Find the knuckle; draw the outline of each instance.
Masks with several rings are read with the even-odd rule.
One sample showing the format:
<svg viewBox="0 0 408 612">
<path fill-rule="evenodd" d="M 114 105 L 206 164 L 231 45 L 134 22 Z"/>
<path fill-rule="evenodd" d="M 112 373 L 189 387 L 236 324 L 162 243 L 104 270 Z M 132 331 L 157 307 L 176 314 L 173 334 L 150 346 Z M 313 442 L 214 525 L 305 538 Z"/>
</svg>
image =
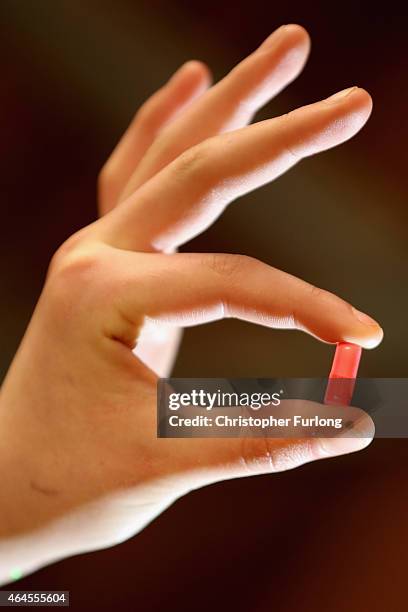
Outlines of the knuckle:
<svg viewBox="0 0 408 612">
<path fill-rule="evenodd" d="M 57 250 L 52 257 L 48 270 L 48 276 L 56 275 L 66 264 L 73 255 L 81 249 L 81 246 L 84 240 L 85 230 L 80 230 L 69 237 Z"/>
<path fill-rule="evenodd" d="M 308 294 L 311 298 L 319 300 L 326 297 L 328 294 L 328 292 L 312 284 L 308 284 L 307 287 L 307 292 Z"/>
<path fill-rule="evenodd" d="M 304 285 L 299 285 L 298 299 L 295 300 L 292 312 L 293 324 L 295 328 L 304 330 L 305 328 L 303 324 L 303 313 L 306 304 L 313 304 L 315 308 L 320 308 L 329 301 L 328 299 L 332 294 L 310 283 L 303 283 L 303 281 L 298 281 Z"/>
<path fill-rule="evenodd" d="M 302 156 L 297 150 L 297 139 L 294 134 L 293 129 L 293 119 L 296 115 L 295 116 L 296 111 L 291 111 L 286 113 L 280 117 L 282 124 L 282 145 L 284 152 L 296 162 L 300 160 Z"/>
<path fill-rule="evenodd" d="M 207 264 L 212 271 L 226 279 L 233 279 L 255 265 L 256 260 L 248 256 L 239 254 L 215 254 L 207 258 Z"/>
<path fill-rule="evenodd" d="M 307 284 L 306 288 L 307 296 L 313 300 L 318 302 L 327 304 L 327 306 L 342 306 L 348 309 L 352 310 L 352 306 L 331 292 L 311 284 Z"/>
<path fill-rule="evenodd" d="M 189 179 L 192 176 L 199 176 L 201 179 L 211 172 L 213 164 L 211 163 L 213 147 L 209 139 L 198 144 L 185 151 L 178 157 L 176 167 L 176 173 L 182 177 L 187 176 Z"/>
<path fill-rule="evenodd" d="M 82 231 L 67 240 L 55 253 L 49 265 L 45 289 L 52 302 L 59 305 L 75 304 L 84 303 L 95 290 L 95 286 L 104 277 L 102 270 L 105 258 L 99 245 L 83 241 Z"/>
<path fill-rule="evenodd" d="M 242 438 L 241 449 L 241 457 L 244 465 L 249 474 L 259 474 L 264 473 L 279 472 L 295 468 L 299 466 L 323 457 L 318 447 L 316 439 L 309 438 L 288 440 L 284 445 L 281 439 L 274 438 L 258 437 L 248 438 Z"/>
<path fill-rule="evenodd" d="M 257 474 L 276 471 L 276 467 L 274 462 L 273 441 L 264 437 L 243 437 L 241 443 L 241 458 L 244 466 L 249 474 Z"/>
</svg>

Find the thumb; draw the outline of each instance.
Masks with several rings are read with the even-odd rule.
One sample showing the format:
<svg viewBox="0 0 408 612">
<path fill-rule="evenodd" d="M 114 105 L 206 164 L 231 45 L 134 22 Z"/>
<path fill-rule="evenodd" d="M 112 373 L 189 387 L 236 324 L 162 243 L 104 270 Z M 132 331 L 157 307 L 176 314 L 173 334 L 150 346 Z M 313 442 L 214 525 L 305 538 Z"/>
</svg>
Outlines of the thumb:
<svg viewBox="0 0 408 612">
<path fill-rule="evenodd" d="M 183 470 L 183 482 L 188 489 L 196 488 L 227 479 L 279 472 L 295 468 L 310 462 L 351 453 L 366 448 L 373 439 L 375 430 L 373 421 L 369 415 L 354 407 L 353 428 L 344 431 L 335 437 L 319 438 L 315 437 L 303 438 L 278 438 L 258 437 L 187 439 L 172 439 L 173 449 Z M 301 402 L 307 405 L 307 411 L 312 413 L 314 406 L 316 411 L 321 411 L 323 405 L 310 402 Z"/>
</svg>

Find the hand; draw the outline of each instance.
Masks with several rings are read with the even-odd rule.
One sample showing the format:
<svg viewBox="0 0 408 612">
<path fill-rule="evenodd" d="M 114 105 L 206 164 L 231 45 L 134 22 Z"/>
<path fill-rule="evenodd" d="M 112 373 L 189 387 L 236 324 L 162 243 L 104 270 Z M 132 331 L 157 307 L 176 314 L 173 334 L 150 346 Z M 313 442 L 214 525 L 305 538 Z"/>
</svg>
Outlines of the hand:
<svg viewBox="0 0 408 612">
<path fill-rule="evenodd" d="M 72 236 L 58 251 L 51 262 L 46 284 L 24 339 L 4 383 L 0 400 L 0 459 L 3 499 L 0 515 L 0 577 L 6 581 L 13 566 L 26 572 L 60 557 L 117 543 L 135 533 L 178 497 L 189 490 L 222 479 L 291 468 L 312 460 L 363 448 L 370 439 L 317 440 L 239 439 L 156 439 L 156 375 L 167 373 L 176 349 L 178 328 L 232 316 L 267 326 L 303 330 L 326 342 L 351 341 L 370 349 L 380 342 L 383 334 L 377 323 L 339 298 L 258 261 L 241 255 L 175 253 L 176 248 L 207 228 L 232 200 L 274 179 L 305 157 L 343 142 L 354 135 L 370 117 L 371 97 L 357 87 L 283 116 L 244 127 L 263 104 L 295 78 L 303 66 L 309 51 L 309 38 L 301 26 L 282 26 L 217 85 L 209 89 L 208 70 L 199 62 L 189 62 L 142 107 L 100 176 L 101 219 Z"/>
</svg>

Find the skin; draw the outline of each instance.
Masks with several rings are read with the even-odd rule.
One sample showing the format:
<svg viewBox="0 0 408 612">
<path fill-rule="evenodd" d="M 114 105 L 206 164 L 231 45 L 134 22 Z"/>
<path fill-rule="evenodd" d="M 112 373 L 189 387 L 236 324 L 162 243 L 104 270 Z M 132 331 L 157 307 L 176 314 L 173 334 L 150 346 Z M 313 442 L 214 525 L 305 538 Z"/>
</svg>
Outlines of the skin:
<svg viewBox="0 0 408 612">
<path fill-rule="evenodd" d="M 2 471 L 2 506 L 0 510 L 0 580 L 7 583 L 14 567 L 26 573 L 62 557 L 116 544 L 137 532 L 177 498 L 192 489 L 225 479 L 289 469 L 310 461 L 357 450 L 369 444 L 373 432 L 365 422 L 357 437 L 320 440 L 250 439 L 156 439 L 156 385 L 158 376 L 168 374 L 177 350 L 181 327 L 232 316 L 266 326 L 304 330 L 324 342 L 350 341 L 371 349 L 382 340 L 382 330 L 375 321 L 334 295 L 251 258 L 238 255 L 177 253 L 176 248 L 207 228 L 235 198 L 278 177 L 304 157 L 337 145 L 353 136 L 367 122 L 372 106 L 369 94 L 358 87 L 279 117 L 246 127 L 257 110 L 297 76 L 306 61 L 310 46 L 308 34 L 298 25 L 280 27 L 262 45 L 212 88 L 208 68 L 198 61 L 188 62 L 141 108 L 99 176 L 100 219 L 71 237 L 57 252 L 51 262 L 45 286 L 31 322 L 0 392 L 0 464 Z"/>
</svg>

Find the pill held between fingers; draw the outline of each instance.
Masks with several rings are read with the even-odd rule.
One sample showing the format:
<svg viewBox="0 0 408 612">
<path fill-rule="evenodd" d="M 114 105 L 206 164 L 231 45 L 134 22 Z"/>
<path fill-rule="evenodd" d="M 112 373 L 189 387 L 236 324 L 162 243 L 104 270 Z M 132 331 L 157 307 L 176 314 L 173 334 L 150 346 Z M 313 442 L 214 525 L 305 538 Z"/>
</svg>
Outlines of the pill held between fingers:
<svg viewBox="0 0 408 612">
<path fill-rule="evenodd" d="M 360 346 L 346 342 L 339 342 L 337 345 L 331 370 L 329 376 L 330 379 L 343 378 L 348 378 L 355 379 L 357 376 L 358 370 L 362 352 L 362 348 Z"/>
<path fill-rule="evenodd" d="M 342 342 L 337 344 L 324 400 L 324 403 L 328 405 L 340 405 L 347 406 L 351 404 L 357 374 L 362 352 L 362 348 L 352 343 Z"/>
</svg>

